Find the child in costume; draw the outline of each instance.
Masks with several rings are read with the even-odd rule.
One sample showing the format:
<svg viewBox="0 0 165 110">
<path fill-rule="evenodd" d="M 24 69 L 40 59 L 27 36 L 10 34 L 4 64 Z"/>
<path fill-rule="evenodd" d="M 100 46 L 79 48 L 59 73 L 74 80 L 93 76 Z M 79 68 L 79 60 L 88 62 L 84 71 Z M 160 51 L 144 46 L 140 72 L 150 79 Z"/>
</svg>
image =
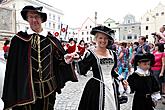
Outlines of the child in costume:
<svg viewBox="0 0 165 110">
<path fill-rule="evenodd" d="M 146 54 L 137 54 L 135 57 L 135 66 L 137 66 L 137 70 L 136 70 L 129 76 L 127 81 L 128 81 L 132 93 L 136 93 L 134 95 L 133 101 L 132 110 L 154 110 L 155 105 L 156 107 L 156 102 L 161 98 L 160 93 L 160 89 L 158 84 L 155 78 L 150 73 L 150 68 L 152 64 L 153 66 L 154 60 L 154 55 L 149 53 L 144 53 Z"/>
</svg>

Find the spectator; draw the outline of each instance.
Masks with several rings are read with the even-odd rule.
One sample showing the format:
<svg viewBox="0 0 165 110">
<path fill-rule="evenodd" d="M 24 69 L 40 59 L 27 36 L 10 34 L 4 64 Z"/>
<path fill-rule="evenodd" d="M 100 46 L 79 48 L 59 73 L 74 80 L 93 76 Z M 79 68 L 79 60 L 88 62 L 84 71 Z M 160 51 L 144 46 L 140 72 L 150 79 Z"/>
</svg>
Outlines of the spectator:
<svg viewBox="0 0 165 110">
<path fill-rule="evenodd" d="M 10 41 L 8 40 L 6 40 L 3 47 L 4 55 L 4 57 L 7 61 L 9 50 L 10 46 L 9 45 Z"/>
<path fill-rule="evenodd" d="M 121 50 L 118 56 L 118 71 L 119 75 L 123 75 L 125 80 L 126 79 L 127 79 L 128 74 L 130 69 L 128 68 L 130 68 L 129 63 L 129 49 L 127 47 L 127 43 L 123 42 L 122 41 L 120 48 L 121 46 Z"/>
<path fill-rule="evenodd" d="M 154 44 L 153 43 L 149 43 L 150 51 L 151 52 L 155 51 L 154 50 Z"/>
<path fill-rule="evenodd" d="M 164 44 L 160 43 L 156 43 L 158 44 L 155 44 L 155 51 L 154 49 L 153 53 L 155 57 L 155 62 L 151 69 L 153 71 L 152 73 L 154 77 L 155 77 L 159 84 L 162 97 L 162 103 L 165 104 L 165 57 L 164 48 Z"/>
<path fill-rule="evenodd" d="M 160 32 L 158 32 L 154 34 L 155 40 L 155 44 L 158 43 L 163 43 L 164 45 L 165 41 L 165 26 L 161 26 L 163 27 L 160 27 Z"/>
<path fill-rule="evenodd" d="M 130 62 L 132 65 L 133 67 L 134 63 L 134 58 L 136 54 L 138 46 L 139 46 L 139 43 L 138 42 L 134 42 L 133 47 L 132 54 L 132 58 L 131 56 Z"/>
<path fill-rule="evenodd" d="M 72 38 L 70 38 L 68 43 L 64 46 L 64 48 L 67 52 L 69 54 L 73 53 L 77 51 L 76 41 Z"/>
<path fill-rule="evenodd" d="M 156 43 L 158 44 L 155 44 L 155 50 L 153 52 L 154 57 L 155 55 L 155 60 L 154 64 L 151 68 L 153 76 L 155 77 L 158 83 L 160 88 L 161 88 L 161 91 L 165 93 L 165 91 L 162 91 L 161 79 L 163 76 L 165 68 L 165 58 L 164 49 L 164 45 L 160 43 Z"/>
<path fill-rule="evenodd" d="M 146 37 L 142 36 L 140 36 L 139 39 L 138 44 L 139 42 L 139 46 L 137 48 L 136 54 L 140 54 L 149 53 L 150 52 L 150 48 L 148 44 L 146 44 Z"/>
<path fill-rule="evenodd" d="M 78 53 L 79 51 L 80 56 L 83 56 L 85 51 L 85 44 L 84 46 L 85 42 L 84 40 L 80 40 L 80 41 L 77 47 L 78 49 Z"/>
</svg>

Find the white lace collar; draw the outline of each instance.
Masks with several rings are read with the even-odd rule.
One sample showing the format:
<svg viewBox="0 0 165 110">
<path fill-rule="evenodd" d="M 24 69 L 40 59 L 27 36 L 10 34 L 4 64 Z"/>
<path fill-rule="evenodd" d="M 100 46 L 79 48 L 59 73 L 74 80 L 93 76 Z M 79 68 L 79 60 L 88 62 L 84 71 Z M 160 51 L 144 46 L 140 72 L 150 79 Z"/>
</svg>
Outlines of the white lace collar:
<svg viewBox="0 0 165 110">
<path fill-rule="evenodd" d="M 134 72 L 138 73 L 139 76 L 149 76 L 150 75 L 149 70 L 145 71 L 138 67 L 137 66 L 137 70 Z"/>
<path fill-rule="evenodd" d="M 43 36 L 46 37 L 48 33 L 46 30 L 41 31 L 43 32 L 38 33 L 34 32 L 30 27 L 27 31 L 28 34 L 34 34 L 35 33 Z"/>
</svg>

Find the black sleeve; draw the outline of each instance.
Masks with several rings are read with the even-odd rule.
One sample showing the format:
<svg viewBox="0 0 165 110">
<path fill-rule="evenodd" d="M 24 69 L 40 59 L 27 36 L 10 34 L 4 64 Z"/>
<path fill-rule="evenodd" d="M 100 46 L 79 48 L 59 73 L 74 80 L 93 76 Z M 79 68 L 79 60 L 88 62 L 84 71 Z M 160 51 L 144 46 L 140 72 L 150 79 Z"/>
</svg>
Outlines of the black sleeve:
<svg viewBox="0 0 165 110">
<path fill-rule="evenodd" d="M 134 73 L 131 75 L 129 76 L 127 80 L 131 90 L 131 93 L 134 93 L 136 89 L 136 79 L 133 74 L 136 74 Z"/>
<path fill-rule="evenodd" d="M 112 76 L 112 77 L 117 78 L 118 76 L 119 75 L 115 72 L 115 68 L 117 68 L 117 56 L 115 52 L 116 51 L 112 51 L 114 58 L 114 67 L 113 67 L 111 72 Z"/>
<path fill-rule="evenodd" d="M 87 74 L 88 70 L 90 70 L 91 66 L 92 68 L 92 64 L 93 60 L 92 62 L 93 57 L 94 57 L 90 51 L 88 51 L 85 56 L 82 60 L 78 62 L 79 70 L 80 74 L 83 75 Z"/>
</svg>

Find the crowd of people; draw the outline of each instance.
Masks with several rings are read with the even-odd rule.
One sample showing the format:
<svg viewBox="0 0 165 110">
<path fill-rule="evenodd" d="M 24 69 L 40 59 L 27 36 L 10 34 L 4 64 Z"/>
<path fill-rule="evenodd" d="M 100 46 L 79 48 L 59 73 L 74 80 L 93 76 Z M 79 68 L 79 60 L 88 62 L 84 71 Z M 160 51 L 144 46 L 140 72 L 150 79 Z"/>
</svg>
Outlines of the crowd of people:
<svg viewBox="0 0 165 110">
<path fill-rule="evenodd" d="M 26 6 L 22 9 L 21 14 L 22 18 L 29 23 L 30 29 L 25 32 L 23 31 L 18 32 L 11 40 L 10 49 L 8 45 L 10 41 L 6 41 L 4 44 L 4 57 L 7 61 L 2 99 L 4 103 L 4 109 L 12 108 L 12 110 L 54 110 L 54 108 L 56 93 L 61 93 L 61 89 L 65 87 L 65 83 L 68 81 L 78 82 L 77 74 L 86 76 L 88 71 L 92 71 L 93 76 L 86 84 L 77 110 L 120 110 L 120 104 L 127 103 L 127 96 L 122 97 L 123 93 L 129 94 L 134 93 L 134 96 L 132 110 L 153 110 L 158 100 L 165 98 L 165 55 L 164 51 L 165 31 L 165 26 L 160 27 L 160 32 L 154 33 L 155 39 L 155 43 L 148 43 L 146 37 L 140 35 L 138 41 L 133 43 L 127 42 L 115 42 L 111 35 L 115 33 L 115 31 L 105 26 L 101 25 L 92 28 L 91 35 L 94 35 L 94 44 L 90 45 L 83 40 L 78 43 L 72 38 L 69 39 L 67 43 L 64 44 L 50 33 L 45 31 L 42 27 L 42 23 L 46 22 L 47 18 L 47 14 L 41 11 L 43 7 Z M 163 100 L 162 104 L 165 104 Z"/>
</svg>

